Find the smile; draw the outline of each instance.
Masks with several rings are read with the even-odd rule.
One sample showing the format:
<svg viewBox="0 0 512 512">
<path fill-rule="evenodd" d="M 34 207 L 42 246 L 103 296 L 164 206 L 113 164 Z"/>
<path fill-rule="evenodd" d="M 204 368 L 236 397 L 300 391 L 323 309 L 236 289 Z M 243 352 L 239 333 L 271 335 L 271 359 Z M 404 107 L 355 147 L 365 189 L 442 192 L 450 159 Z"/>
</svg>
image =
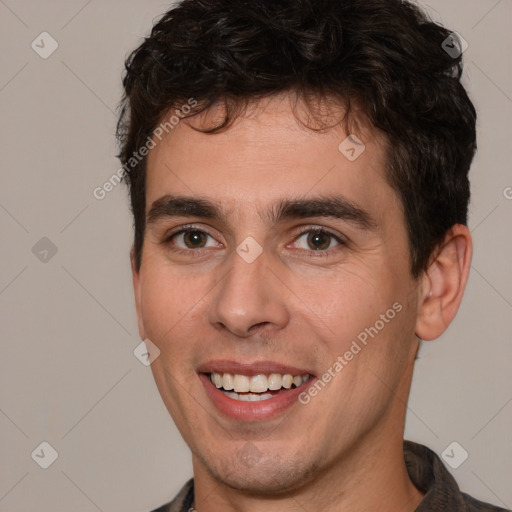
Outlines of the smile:
<svg viewBox="0 0 512 512">
<path fill-rule="evenodd" d="M 199 378 L 210 401 L 221 415 L 238 421 L 249 422 L 255 422 L 269 420 L 282 414 L 298 402 L 298 397 L 303 390 L 313 384 L 317 379 L 312 370 L 305 367 L 295 367 L 274 361 L 263 361 L 243 362 L 224 359 L 218 359 L 205 362 L 196 369 Z"/>
<path fill-rule="evenodd" d="M 298 375 L 271 373 L 269 375 L 261 374 L 250 376 L 240 374 L 222 373 L 213 372 L 209 374 L 211 382 L 226 396 L 234 400 L 250 402 L 266 400 L 270 399 L 277 395 L 283 389 L 287 390 L 295 388 L 300 386 L 309 380 L 310 374 Z"/>
</svg>

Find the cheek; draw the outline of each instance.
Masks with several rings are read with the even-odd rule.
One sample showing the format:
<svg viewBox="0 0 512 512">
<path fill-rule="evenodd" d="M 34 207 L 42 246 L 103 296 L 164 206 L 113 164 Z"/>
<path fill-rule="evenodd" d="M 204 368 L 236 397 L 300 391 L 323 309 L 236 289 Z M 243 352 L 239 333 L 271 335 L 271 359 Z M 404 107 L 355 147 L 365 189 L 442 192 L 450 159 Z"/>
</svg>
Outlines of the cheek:
<svg viewBox="0 0 512 512">
<path fill-rule="evenodd" d="M 373 275 L 371 269 L 353 265 L 347 265 L 335 271 L 331 270 L 317 275 L 308 283 L 305 279 L 301 294 L 307 306 L 317 314 L 317 318 L 325 324 L 333 335 L 344 339 L 358 334 L 361 330 L 375 322 L 381 314 L 393 304 L 392 294 L 389 287 L 385 288 L 378 280 L 378 276 Z"/>
<path fill-rule="evenodd" d="M 197 316 L 196 310 L 201 307 L 201 299 L 205 294 L 204 284 L 200 285 L 197 281 L 176 277 L 165 271 L 154 269 L 149 269 L 143 276 L 141 292 L 141 310 L 142 318 L 147 335 L 157 346 L 162 345 Z"/>
<path fill-rule="evenodd" d="M 361 390 L 368 386 L 367 392 L 371 395 L 372 382 L 377 378 L 370 371 L 381 373 L 394 381 L 397 373 L 403 365 L 408 355 L 414 327 L 414 306 L 410 302 L 410 297 L 404 290 L 404 285 L 391 270 L 374 272 L 369 268 L 355 267 L 347 268 L 316 282 L 324 286 L 308 287 L 309 307 L 319 315 L 312 317 L 315 331 L 324 339 L 324 353 L 322 358 L 325 368 L 331 367 L 339 356 L 345 356 L 351 369 L 343 370 L 344 378 L 337 380 L 338 385 L 344 386 L 356 380 L 362 385 Z"/>
</svg>

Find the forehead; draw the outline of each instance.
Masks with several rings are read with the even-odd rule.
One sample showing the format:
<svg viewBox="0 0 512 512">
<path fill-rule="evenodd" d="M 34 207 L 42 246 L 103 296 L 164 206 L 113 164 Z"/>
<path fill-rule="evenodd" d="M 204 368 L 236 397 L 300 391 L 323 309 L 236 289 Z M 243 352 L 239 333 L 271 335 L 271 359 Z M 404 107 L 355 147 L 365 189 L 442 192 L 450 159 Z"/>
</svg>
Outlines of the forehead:
<svg viewBox="0 0 512 512">
<path fill-rule="evenodd" d="M 304 198 L 338 194 L 354 204 L 363 204 L 378 217 L 398 205 L 396 195 L 386 181 L 386 140 L 380 133 L 370 128 L 359 129 L 356 134 L 347 133 L 342 124 L 321 131 L 302 125 L 286 97 L 276 97 L 258 104 L 236 119 L 228 129 L 215 133 L 203 133 L 203 129 L 219 118 L 216 110 L 207 111 L 194 118 L 184 119 L 164 136 L 149 153 L 147 162 L 146 191 L 146 214 L 150 210 L 153 203 L 166 194 L 205 198 L 217 203 L 226 214 L 243 215 L 252 204 L 260 216 L 264 205 L 276 204 L 284 198 Z M 342 119 L 342 113 L 330 113 L 326 119 L 326 124 L 332 124 L 335 117 Z"/>
</svg>

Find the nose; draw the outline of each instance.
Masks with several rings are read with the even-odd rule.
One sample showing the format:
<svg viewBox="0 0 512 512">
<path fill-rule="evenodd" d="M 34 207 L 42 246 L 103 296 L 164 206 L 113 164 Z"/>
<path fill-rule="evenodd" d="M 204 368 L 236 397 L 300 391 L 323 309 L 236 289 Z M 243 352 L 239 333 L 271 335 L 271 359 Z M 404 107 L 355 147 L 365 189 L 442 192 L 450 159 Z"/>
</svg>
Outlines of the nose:
<svg viewBox="0 0 512 512">
<path fill-rule="evenodd" d="M 264 252 L 249 264 L 238 253 L 233 252 L 226 262 L 228 268 L 223 268 L 224 276 L 214 289 L 209 316 L 210 323 L 218 329 L 226 329 L 238 337 L 246 338 L 263 329 L 268 330 L 279 330 L 286 326 L 289 320 L 289 312 L 285 304 L 287 288 L 281 280 L 276 277 L 279 271 L 272 257 Z"/>
</svg>

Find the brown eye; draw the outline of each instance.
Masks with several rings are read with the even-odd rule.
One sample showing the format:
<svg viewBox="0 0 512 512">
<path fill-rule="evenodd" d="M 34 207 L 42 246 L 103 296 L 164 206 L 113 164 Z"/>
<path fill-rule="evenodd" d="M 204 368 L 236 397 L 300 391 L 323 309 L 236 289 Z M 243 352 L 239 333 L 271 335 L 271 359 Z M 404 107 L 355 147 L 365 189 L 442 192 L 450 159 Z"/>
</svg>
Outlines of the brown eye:
<svg viewBox="0 0 512 512">
<path fill-rule="evenodd" d="M 308 245 L 311 249 L 316 250 L 324 250 L 328 249 L 332 238 L 331 234 L 321 231 L 312 231 L 308 234 L 307 241 Z"/>
<path fill-rule="evenodd" d="M 191 249 L 204 247 L 206 243 L 207 236 L 204 232 L 196 230 L 192 230 L 183 233 L 183 240 L 186 246 Z"/>
<path fill-rule="evenodd" d="M 184 227 L 184 228 L 174 233 L 163 240 L 162 243 L 166 245 L 170 249 L 177 252 L 187 252 L 191 254 L 195 252 L 199 253 L 201 249 L 214 248 L 220 246 L 210 234 L 194 227 Z"/>
<path fill-rule="evenodd" d="M 301 249 L 304 255 L 311 257 L 331 256 L 333 252 L 341 249 L 347 245 L 344 239 L 341 235 L 337 235 L 321 227 L 311 227 L 302 230 L 296 238 L 293 244 L 296 248 Z"/>
</svg>

